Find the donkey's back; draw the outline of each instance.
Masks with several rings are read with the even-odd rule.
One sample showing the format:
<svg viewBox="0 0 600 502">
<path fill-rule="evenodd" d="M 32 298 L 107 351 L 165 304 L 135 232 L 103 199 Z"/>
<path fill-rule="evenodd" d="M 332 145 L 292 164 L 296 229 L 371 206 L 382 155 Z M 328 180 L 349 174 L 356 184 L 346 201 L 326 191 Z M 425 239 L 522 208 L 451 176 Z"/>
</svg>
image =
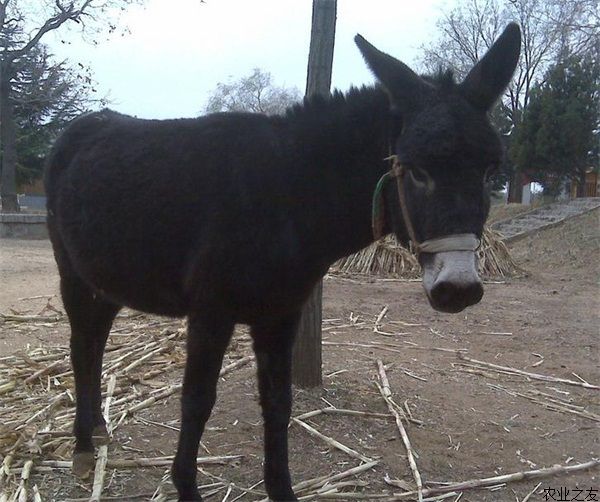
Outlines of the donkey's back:
<svg viewBox="0 0 600 502">
<path fill-rule="evenodd" d="M 192 283 L 203 279 L 205 291 L 215 282 L 223 289 L 226 285 L 224 279 L 209 281 L 205 274 L 214 274 L 225 259 L 229 268 L 236 268 L 226 250 L 251 239 L 249 222 L 264 221 L 268 215 L 253 214 L 263 206 L 254 200 L 268 182 L 277 183 L 281 136 L 272 120 L 253 114 L 218 114 L 197 119 L 167 120 L 141 120 L 105 110 L 84 116 L 74 121 L 57 142 L 48 163 L 45 182 L 48 199 L 49 229 L 61 272 L 73 271 L 94 289 L 120 304 L 151 312 L 168 315 L 184 315 L 189 307 Z M 244 260 L 244 252 L 238 248 L 237 262 Z M 259 171 L 272 171 L 267 177 Z"/>
</svg>

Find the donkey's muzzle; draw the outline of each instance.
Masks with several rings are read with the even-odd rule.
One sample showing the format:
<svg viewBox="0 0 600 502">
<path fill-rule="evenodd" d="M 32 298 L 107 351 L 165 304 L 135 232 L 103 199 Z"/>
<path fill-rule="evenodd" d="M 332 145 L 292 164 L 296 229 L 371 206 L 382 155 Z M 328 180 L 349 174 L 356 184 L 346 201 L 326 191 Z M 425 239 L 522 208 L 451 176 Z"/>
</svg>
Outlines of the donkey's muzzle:
<svg viewBox="0 0 600 502">
<path fill-rule="evenodd" d="M 478 274 L 476 253 L 472 251 L 451 251 L 435 253 L 424 253 L 419 257 L 424 271 L 423 284 L 431 305 L 436 310 L 447 313 L 458 313 L 466 308 L 479 302 L 483 296 L 483 286 Z"/>
</svg>

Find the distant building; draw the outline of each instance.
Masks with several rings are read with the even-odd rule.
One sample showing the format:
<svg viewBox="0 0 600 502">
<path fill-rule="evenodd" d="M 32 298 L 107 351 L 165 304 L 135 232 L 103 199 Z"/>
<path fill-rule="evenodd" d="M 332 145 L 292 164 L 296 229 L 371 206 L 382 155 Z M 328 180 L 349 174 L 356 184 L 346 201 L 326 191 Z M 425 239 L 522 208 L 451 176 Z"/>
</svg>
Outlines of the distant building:
<svg viewBox="0 0 600 502">
<path fill-rule="evenodd" d="M 572 198 L 583 197 L 596 197 L 600 196 L 600 178 L 596 169 L 591 168 L 586 172 L 584 185 L 580 191 L 579 183 L 575 181 L 571 183 L 571 190 L 570 194 Z"/>
</svg>

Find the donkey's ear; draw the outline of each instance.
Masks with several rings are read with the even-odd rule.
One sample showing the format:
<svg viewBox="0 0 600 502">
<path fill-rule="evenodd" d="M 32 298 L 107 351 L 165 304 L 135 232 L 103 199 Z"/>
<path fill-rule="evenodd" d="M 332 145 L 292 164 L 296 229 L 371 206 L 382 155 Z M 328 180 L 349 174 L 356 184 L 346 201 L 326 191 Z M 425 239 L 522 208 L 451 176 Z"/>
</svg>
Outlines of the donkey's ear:
<svg viewBox="0 0 600 502">
<path fill-rule="evenodd" d="M 483 110 L 489 110 L 502 93 L 511 80 L 519 58 L 521 42 L 521 33 L 518 24 L 510 23 L 504 31 L 480 61 L 474 66 L 460 86 L 466 98 L 474 105 Z"/>
<path fill-rule="evenodd" d="M 354 39 L 366 62 L 370 69 L 378 80 L 389 93 L 392 100 L 397 102 L 400 108 L 415 102 L 422 93 L 428 84 L 410 69 L 407 65 L 387 54 L 382 52 L 377 49 L 365 39 L 361 35 L 357 34 Z"/>
</svg>

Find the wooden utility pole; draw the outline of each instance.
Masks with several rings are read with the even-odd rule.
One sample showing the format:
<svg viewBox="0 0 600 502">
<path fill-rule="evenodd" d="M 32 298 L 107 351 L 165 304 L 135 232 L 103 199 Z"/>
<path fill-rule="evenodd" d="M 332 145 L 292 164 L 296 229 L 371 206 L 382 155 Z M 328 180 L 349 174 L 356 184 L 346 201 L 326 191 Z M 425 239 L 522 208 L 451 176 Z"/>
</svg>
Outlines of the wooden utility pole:
<svg viewBox="0 0 600 502">
<path fill-rule="evenodd" d="M 522 173 L 517 171 L 511 176 L 509 181 L 507 199 L 507 203 L 522 203 L 523 183 L 523 177 Z"/>
<path fill-rule="evenodd" d="M 322 385 L 322 335 L 321 329 L 322 317 L 322 281 L 319 282 L 304 307 L 293 354 L 292 380 L 295 385 L 305 388 L 317 387 Z M 307 77 L 306 96 L 321 95 L 329 95 L 330 91 L 335 34 L 337 6 L 337 0 L 313 0 L 312 24 Z"/>
</svg>

